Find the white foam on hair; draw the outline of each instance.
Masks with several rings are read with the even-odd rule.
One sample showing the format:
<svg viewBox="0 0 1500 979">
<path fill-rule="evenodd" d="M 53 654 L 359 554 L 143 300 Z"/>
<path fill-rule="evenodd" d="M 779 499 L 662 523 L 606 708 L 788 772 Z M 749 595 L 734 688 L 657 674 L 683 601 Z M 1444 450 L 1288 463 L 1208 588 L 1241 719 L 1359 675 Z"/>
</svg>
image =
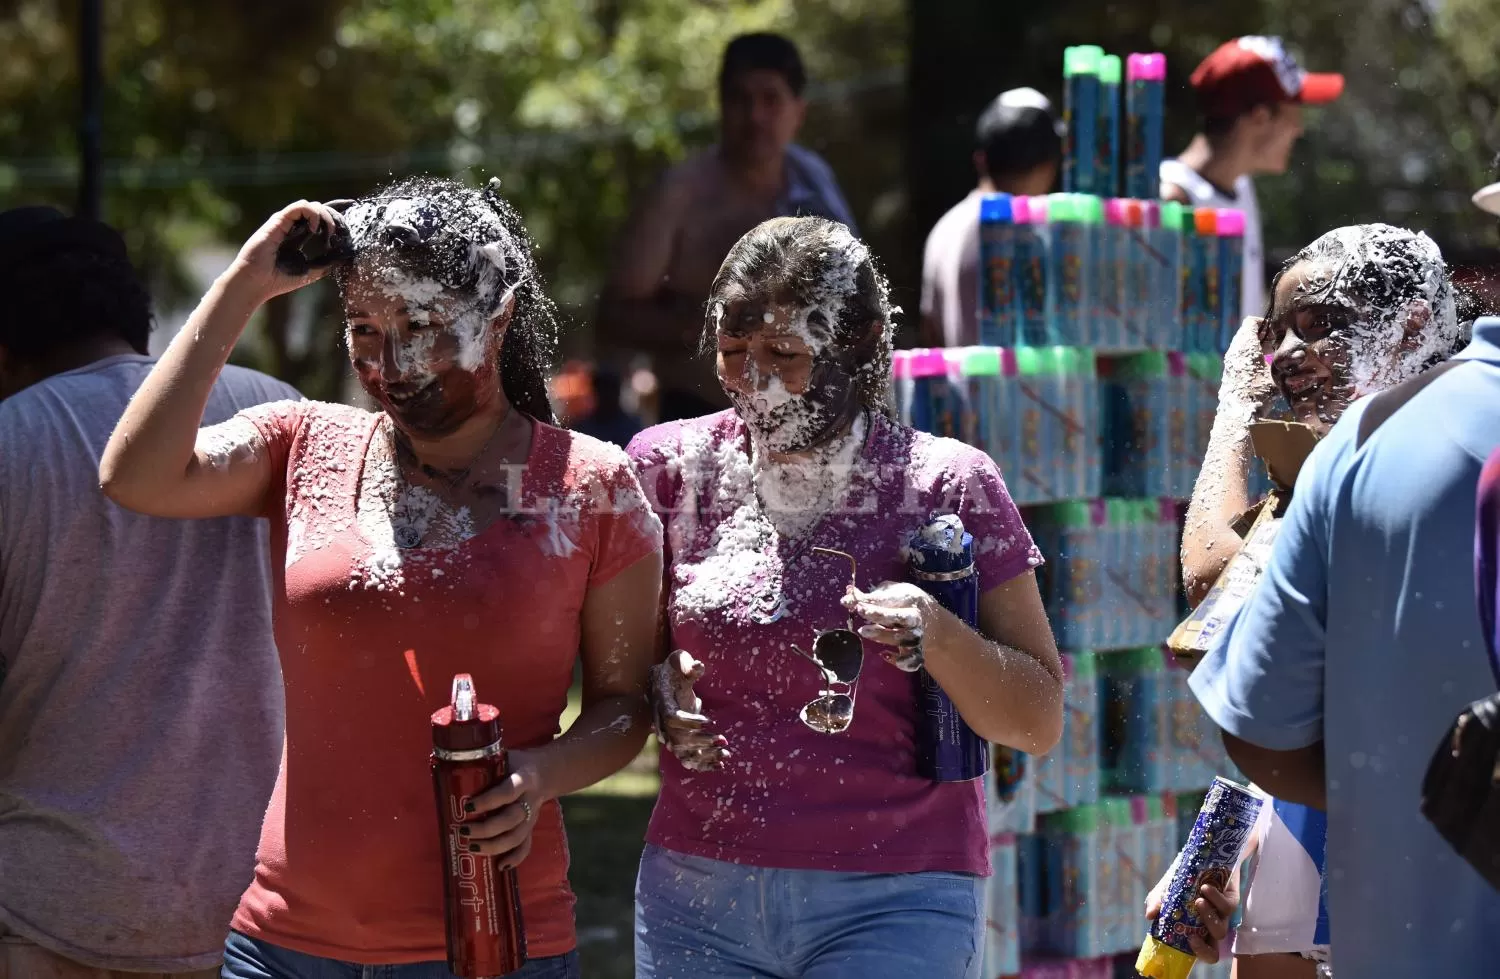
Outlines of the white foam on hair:
<svg viewBox="0 0 1500 979">
<path fill-rule="evenodd" d="M 1378 392 L 1411 379 L 1440 357 L 1456 350 L 1463 336 L 1441 251 L 1426 234 L 1378 223 L 1344 227 L 1328 232 L 1301 252 L 1294 262 L 1308 266 L 1303 291 L 1320 295 L 1331 304 L 1347 308 L 1355 315 L 1346 340 L 1353 394 L 1357 397 Z M 1427 318 L 1418 330 L 1408 335 L 1413 316 Z"/>
</svg>

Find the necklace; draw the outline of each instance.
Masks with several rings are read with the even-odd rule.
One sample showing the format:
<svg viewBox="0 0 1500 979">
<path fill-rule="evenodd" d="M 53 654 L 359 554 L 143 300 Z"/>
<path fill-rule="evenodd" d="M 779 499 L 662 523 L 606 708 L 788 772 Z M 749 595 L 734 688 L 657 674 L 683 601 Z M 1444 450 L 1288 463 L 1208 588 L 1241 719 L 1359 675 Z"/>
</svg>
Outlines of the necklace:
<svg viewBox="0 0 1500 979">
<path fill-rule="evenodd" d="M 415 458 L 415 454 L 397 439 L 394 423 L 388 417 L 392 461 L 396 479 L 392 493 L 383 502 L 396 545 L 403 550 L 410 550 L 420 546 L 427 534 L 433 515 L 431 508 L 414 505 L 408 496 L 414 488 L 406 480 L 401 460 L 403 452 Z M 469 464 L 452 477 L 426 466 L 421 467 L 424 473 L 444 482 L 450 492 L 457 490 L 466 480 L 505 426 L 510 417 L 509 411 L 490 434 Z"/>
</svg>

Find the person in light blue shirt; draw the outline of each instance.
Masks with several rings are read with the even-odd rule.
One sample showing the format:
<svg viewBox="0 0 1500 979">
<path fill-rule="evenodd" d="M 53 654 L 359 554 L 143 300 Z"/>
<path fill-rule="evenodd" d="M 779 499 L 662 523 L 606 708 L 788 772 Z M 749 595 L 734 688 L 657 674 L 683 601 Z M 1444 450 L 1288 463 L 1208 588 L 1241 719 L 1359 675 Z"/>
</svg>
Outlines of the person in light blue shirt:
<svg viewBox="0 0 1500 979">
<path fill-rule="evenodd" d="M 1500 443 L 1500 318 L 1476 322 L 1473 341 L 1446 372 L 1422 376 L 1397 389 L 1411 400 L 1371 433 L 1365 417 L 1381 398 L 1360 400 L 1347 411 L 1305 463 L 1268 566 L 1254 594 L 1191 677 L 1192 690 L 1221 730 L 1231 757 L 1246 775 L 1279 798 L 1327 809 L 1329 906 L 1338 979 L 1495 974 L 1495 936 L 1500 933 L 1500 897 L 1437 834 L 1419 812 L 1421 781 L 1435 747 L 1461 708 L 1493 688 L 1472 590 L 1476 483 L 1485 460 Z M 1415 329 L 1398 336 L 1397 361 L 1434 354 L 1413 344 Z M 1356 379 L 1383 368 L 1378 363 L 1351 364 Z M 1316 282 L 1310 284 L 1309 307 L 1320 298 Z"/>
</svg>

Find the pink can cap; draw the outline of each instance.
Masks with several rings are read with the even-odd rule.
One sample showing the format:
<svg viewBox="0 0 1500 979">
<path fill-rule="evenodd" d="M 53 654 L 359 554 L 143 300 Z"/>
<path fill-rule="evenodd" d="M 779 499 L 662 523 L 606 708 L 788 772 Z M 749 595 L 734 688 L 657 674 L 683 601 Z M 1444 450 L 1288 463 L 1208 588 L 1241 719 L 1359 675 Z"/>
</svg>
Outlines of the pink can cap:
<svg viewBox="0 0 1500 979">
<path fill-rule="evenodd" d="M 1018 375 L 1018 364 L 1016 352 L 1013 348 L 1004 348 L 1000 352 L 1002 375 L 1008 377 L 1014 377 Z"/>
<path fill-rule="evenodd" d="M 906 379 L 911 377 L 911 362 L 910 351 L 902 349 L 892 351 L 892 357 L 891 364 L 893 377 L 897 379 Z"/>
<path fill-rule="evenodd" d="M 910 351 L 910 376 L 914 378 L 941 376 L 946 374 L 946 364 L 943 348 L 918 348 Z"/>
<path fill-rule="evenodd" d="M 1181 351 L 1169 351 L 1167 354 L 1168 365 L 1170 376 L 1177 377 L 1185 376 L 1187 372 L 1187 368 L 1185 356 Z"/>
<path fill-rule="evenodd" d="M 1147 228 L 1161 228 L 1161 209 L 1160 202 L 1153 200 L 1143 202 L 1144 216 L 1144 223 Z"/>
<path fill-rule="evenodd" d="M 1246 227 L 1246 216 L 1244 211 L 1236 209 L 1219 209 L 1216 218 L 1216 229 L 1219 236 L 1244 236 Z"/>
<path fill-rule="evenodd" d="M 1146 797 L 1141 796 L 1134 796 L 1129 799 L 1133 825 L 1143 825 L 1147 823 L 1149 819 L 1149 814 Z"/>
<path fill-rule="evenodd" d="M 1158 53 L 1133 53 L 1127 56 L 1126 81 L 1155 81 L 1164 82 L 1166 78 L 1166 58 L 1164 54 Z"/>
<path fill-rule="evenodd" d="M 1104 209 L 1106 222 L 1111 225 L 1122 226 L 1126 224 L 1125 211 L 1125 200 L 1112 198 L 1105 201 Z"/>
<path fill-rule="evenodd" d="M 1029 215 L 1030 211 L 1029 204 L 1030 198 L 1026 196 L 1014 196 L 1011 201 L 1012 221 L 1015 224 L 1024 224 L 1029 223 Z"/>
<path fill-rule="evenodd" d="M 1045 195 L 1028 198 L 1029 223 L 1044 225 L 1048 223 L 1049 213 L 1049 201 Z"/>
</svg>

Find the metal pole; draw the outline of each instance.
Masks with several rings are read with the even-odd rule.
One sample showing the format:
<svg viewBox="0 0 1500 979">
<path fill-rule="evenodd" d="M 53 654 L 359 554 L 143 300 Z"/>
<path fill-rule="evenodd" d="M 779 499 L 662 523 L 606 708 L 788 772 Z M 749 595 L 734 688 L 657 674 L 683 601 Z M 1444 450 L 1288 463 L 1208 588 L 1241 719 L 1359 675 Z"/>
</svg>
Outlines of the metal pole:
<svg viewBox="0 0 1500 979">
<path fill-rule="evenodd" d="M 81 101 L 81 113 L 79 133 L 80 167 L 79 197 L 77 211 L 80 216 L 96 220 L 102 220 L 101 190 L 102 184 L 101 110 L 102 88 L 102 21 L 100 0 L 80 0 L 79 15 L 79 70 Z"/>
</svg>

